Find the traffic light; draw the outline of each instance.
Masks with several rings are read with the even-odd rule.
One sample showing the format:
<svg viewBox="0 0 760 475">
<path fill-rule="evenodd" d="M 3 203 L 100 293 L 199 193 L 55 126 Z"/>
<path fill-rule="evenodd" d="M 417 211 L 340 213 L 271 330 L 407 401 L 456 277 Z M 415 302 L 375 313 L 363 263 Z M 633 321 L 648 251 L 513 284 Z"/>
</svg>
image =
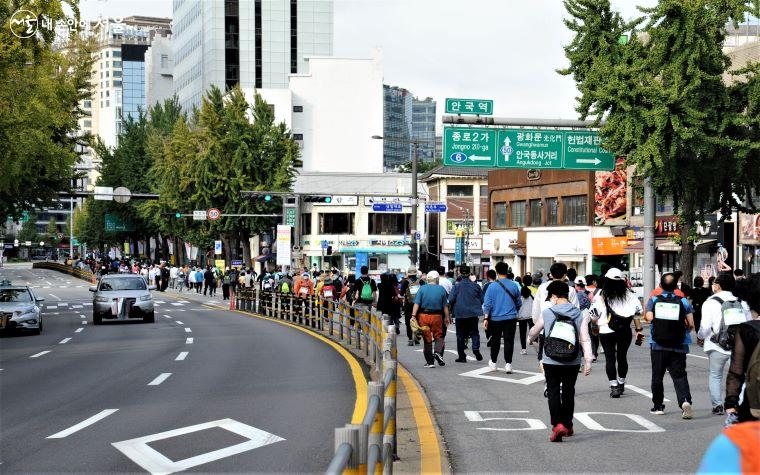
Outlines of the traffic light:
<svg viewBox="0 0 760 475">
<path fill-rule="evenodd" d="M 175 215 L 175 217 L 179 219 L 180 217 L 181 219 L 182 215 L 180 212 L 176 212 Z"/>
<path fill-rule="evenodd" d="M 331 203 L 332 197 L 328 195 L 305 195 L 302 197 L 302 201 L 308 203 Z"/>
<path fill-rule="evenodd" d="M 254 201 L 258 201 L 271 202 L 273 198 L 272 194 L 265 193 L 252 193 L 247 196 Z"/>
<path fill-rule="evenodd" d="M 332 246 L 328 246 L 326 250 L 326 255 L 330 256 L 331 255 L 333 254 L 333 250 Z"/>
</svg>

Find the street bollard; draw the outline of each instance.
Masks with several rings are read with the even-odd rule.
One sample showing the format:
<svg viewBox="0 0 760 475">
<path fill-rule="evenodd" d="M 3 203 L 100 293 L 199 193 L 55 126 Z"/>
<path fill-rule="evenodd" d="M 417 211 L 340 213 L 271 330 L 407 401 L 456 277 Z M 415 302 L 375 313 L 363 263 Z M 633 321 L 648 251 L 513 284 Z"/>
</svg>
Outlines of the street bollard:
<svg viewBox="0 0 760 475">
<path fill-rule="evenodd" d="M 368 382 L 368 406 L 373 397 L 377 397 L 380 403 L 377 406 L 377 410 L 374 415 L 371 426 L 369 428 L 368 443 L 368 447 L 374 445 L 382 448 L 383 440 L 384 418 L 383 402 L 384 394 L 384 387 L 382 382 Z"/>
<path fill-rule="evenodd" d="M 353 427 L 335 428 L 335 451 L 338 452 L 345 443 L 350 449 L 350 453 L 344 474 L 356 474 L 358 470 L 358 456 L 359 430 Z M 328 470 L 328 474 L 332 471 Z"/>
<path fill-rule="evenodd" d="M 385 392 L 384 405 L 386 409 L 386 413 L 387 423 L 384 422 L 385 429 L 383 442 L 391 444 L 393 460 L 397 460 L 397 431 L 396 422 L 397 400 L 397 361 L 388 359 L 384 364 L 385 370 L 389 376 L 389 381 L 383 381 L 388 383 L 385 387 Z"/>
<path fill-rule="evenodd" d="M 369 429 L 366 424 L 347 424 L 345 428 L 357 429 L 359 434 L 357 447 L 358 461 L 358 473 L 363 474 L 367 473 L 368 440 L 368 433 Z"/>
</svg>

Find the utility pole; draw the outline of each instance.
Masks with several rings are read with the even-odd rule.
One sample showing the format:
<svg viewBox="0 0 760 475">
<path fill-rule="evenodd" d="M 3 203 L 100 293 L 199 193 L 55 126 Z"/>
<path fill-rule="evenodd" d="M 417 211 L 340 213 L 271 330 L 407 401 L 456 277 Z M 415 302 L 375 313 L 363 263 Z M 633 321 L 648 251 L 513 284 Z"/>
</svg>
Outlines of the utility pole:
<svg viewBox="0 0 760 475">
<path fill-rule="evenodd" d="M 73 202 L 74 204 L 74 198 L 70 196 L 70 233 L 69 258 L 73 260 L 73 237 L 74 217 L 74 207 Z"/>
<path fill-rule="evenodd" d="M 650 177 L 644 178 L 644 224 L 643 261 L 643 294 L 645 301 L 655 288 L 655 230 L 656 200 Z"/>
</svg>

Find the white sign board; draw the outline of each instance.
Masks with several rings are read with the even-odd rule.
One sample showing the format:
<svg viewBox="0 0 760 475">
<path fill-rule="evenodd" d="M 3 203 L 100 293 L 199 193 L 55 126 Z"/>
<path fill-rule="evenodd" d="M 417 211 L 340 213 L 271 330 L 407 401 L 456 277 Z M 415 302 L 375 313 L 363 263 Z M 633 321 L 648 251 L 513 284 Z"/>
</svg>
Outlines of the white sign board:
<svg viewBox="0 0 760 475">
<path fill-rule="evenodd" d="M 277 255 L 276 264 L 280 266 L 287 266 L 291 265 L 291 226 L 285 225 L 277 225 L 276 251 Z"/>
<path fill-rule="evenodd" d="M 318 206 L 354 206 L 358 205 L 358 196 L 336 195 L 332 195 L 329 203 L 316 202 L 311 204 Z"/>
<path fill-rule="evenodd" d="M 207 218 L 207 211 L 205 210 L 194 210 L 193 213 L 193 220 L 206 220 Z"/>
<path fill-rule="evenodd" d="M 471 237 L 465 245 L 470 252 L 474 252 L 479 253 L 482 249 L 482 238 L 475 238 Z M 454 252 L 456 247 L 456 238 L 443 238 L 443 252 Z"/>
<path fill-rule="evenodd" d="M 222 241 L 220 240 L 215 240 L 214 245 L 214 254 L 217 255 L 221 255 L 222 253 Z"/>
<path fill-rule="evenodd" d="M 94 200 L 102 200 L 111 201 L 113 197 L 113 187 L 96 186 L 94 189 Z"/>
<path fill-rule="evenodd" d="M 399 197 L 377 196 L 368 196 L 364 198 L 364 202 L 365 206 L 371 206 L 378 203 L 400 203 L 404 206 L 412 206 L 412 197 Z"/>
</svg>

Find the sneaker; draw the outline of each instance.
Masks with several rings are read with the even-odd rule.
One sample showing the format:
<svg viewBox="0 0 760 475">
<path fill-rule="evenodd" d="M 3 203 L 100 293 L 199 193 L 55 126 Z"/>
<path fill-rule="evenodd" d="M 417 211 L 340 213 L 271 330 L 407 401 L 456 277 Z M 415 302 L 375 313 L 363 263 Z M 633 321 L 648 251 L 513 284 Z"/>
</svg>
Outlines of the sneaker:
<svg viewBox="0 0 760 475">
<path fill-rule="evenodd" d="M 495 371 L 497 368 L 496 363 L 492 361 L 489 360 L 488 365 L 489 369 L 493 371 Z"/>
<path fill-rule="evenodd" d="M 476 358 L 477 361 L 482 361 L 483 359 L 483 357 L 479 350 L 473 350 L 473 353 Z"/>
<path fill-rule="evenodd" d="M 610 397 L 613 398 L 620 398 L 621 394 L 619 387 L 620 386 L 611 386 Z"/>
<path fill-rule="evenodd" d="M 414 341 L 414 345 L 420 345 L 420 341 L 419 339 L 415 339 Z"/>
<path fill-rule="evenodd" d="M 455 362 L 460 363 L 466 363 L 467 361 L 466 357 L 457 357 L 459 358 L 455 359 Z"/>
<path fill-rule="evenodd" d="M 625 388 L 625 383 L 618 383 L 619 391 L 621 395 L 624 394 Z"/>
<path fill-rule="evenodd" d="M 553 429 L 550 439 L 551 442 L 562 442 L 563 437 L 568 435 L 568 431 L 563 424 L 557 424 Z"/>
<path fill-rule="evenodd" d="M 714 407 L 713 406 L 712 413 L 714 415 L 723 415 L 724 413 L 724 406 L 722 405 L 718 405 Z"/>
<path fill-rule="evenodd" d="M 693 411 L 691 403 L 687 402 L 684 402 L 681 407 L 682 411 L 682 419 L 689 420 L 693 418 Z"/>
<path fill-rule="evenodd" d="M 435 360 L 438 364 L 440 366 L 445 366 L 445 363 L 442 356 L 436 353 L 433 354 Z"/>
<path fill-rule="evenodd" d="M 414 342 L 413 340 L 409 340 L 407 344 L 407 346 L 414 346 Z"/>
<path fill-rule="evenodd" d="M 650 413 L 656 415 L 663 415 L 666 413 L 664 412 L 665 406 L 663 405 L 659 405 L 661 406 L 654 406 L 651 410 L 650 408 Z"/>
<path fill-rule="evenodd" d="M 574 431 L 573 426 L 571 426 L 567 428 L 567 437 L 570 437 L 574 435 Z"/>
<path fill-rule="evenodd" d="M 510 363 L 506 363 L 504 368 L 506 373 L 509 374 L 513 373 L 512 372 L 512 364 Z"/>
<path fill-rule="evenodd" d="M 427 363 L 423 366 L 426 368 L 435 368 L 435 365 L 431 363 Z"/>
<path fill-rule="evenodd" d="M 520 353 L 522 355 L 527 355 L 527 351 L 526 349 L 522 349 Z"/>
</svg>

